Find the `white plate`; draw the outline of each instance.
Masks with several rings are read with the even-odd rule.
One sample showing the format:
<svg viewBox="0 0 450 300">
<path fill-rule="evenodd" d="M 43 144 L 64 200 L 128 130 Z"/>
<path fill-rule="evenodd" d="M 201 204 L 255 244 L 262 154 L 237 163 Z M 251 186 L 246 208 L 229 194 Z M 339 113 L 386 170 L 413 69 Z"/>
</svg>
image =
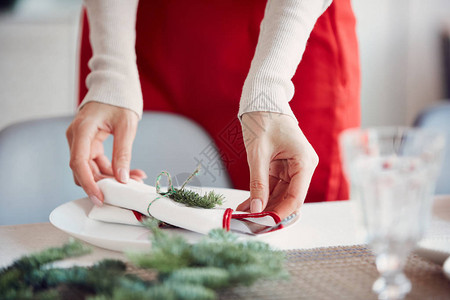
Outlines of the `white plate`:
<svg viewBox="0 0 450 300">
<path fill-rule="evenodd" d="M 443 271 L 446 277 L 450 280 L 450 256 L 449 259 L 448 257 L 444 263 L 443 267 Z"/>
<path fill-rule="evenodd" d="M 135 251 L 148 250 L 150 247 L 149 234 L 149 230 L 143 227 L 139 226 L 106 223 L 93 220 L 87 217 L 93 205 L 88 198 L 84 198 L 66 203 L 58 207 L 52 211 L 49 218 L 51 223 L 56 227 L 70 235 L 94 245 L 111 250 L 118 251 L 124 251 L 131 250 Z M 249 197 L 249 192 L 240 190 L 219 188 L 208 188 L 202 187 L 200 192 L 207 192 L 212 190 L 224 195 L 226 200 L 223 206 L 234 208 L 241 202 Z M 183 235 L 189 242 L 194 242 L 199 240 L 203 235 L 182 229 L 165 229 L 170 233 Z"/>
<path fill-rule="evenodd" d="M 354 216 L 352 212 L 352 203 L 348 201 L 338 201 L 326 203 L 314 203 L 303 205 L 301 211 L 302 219 L 282 230 L 256 237 L 258 239 L 266 242 L 279 249 L 285 250 L 292 249 L 324 247 L 361 244 L 365 241 L 356 232 Z M 92 220 L 87 217 L 92 207 L 91 203 L 86 197 L 62 205 L 53 210 L 50 216 L 50 222 L 56 227 L 70 235 L 97 246 L 111 250 L 119 251 L 132 250 L 149 250 L 150 244 L 148 239 L 149 231 L 143 227 L 100 222 Z M 443 263 L 446 257 L 450 256 L 450 196 L 438 196 L 435 200 L 433 212 L 433 219 L 429 233 L 424 240 L 419 243 L 419 247 L 416 252 L 438 263 Z M 225 206 L 234 208 L 241 202 L 249 197 L 249 192 L 240 190 L 214 188 L 215 192 L 222 193 L 226 198 Z M 175 233 L 183 235 L 190 242 L 198 241 L 202 236 L 196 233 L 180 229 L 169 229 L 168 233 Z M 201 188 L 207 192 L 213 188 Z"/>
<path fill-rule="evenodd" d="M 433 205 L 433 216 L 428 233 L 423 240 L 419 242 L 418 246 L 415 252 L 420 255 L 438 264 L 443 264 L 446 259 L 450 256 L 450 195 L 443 195 L 441 196 L 436 196 Z"/>
<path fill-rule="evenodd" d="M 87 197 L 63 204 L 52 211 L 49 218 L 51 223 L 56 227 L 70 235 L 94 245 L 103 248 L 116 251 L 135 250 L 142 250 L 149 249 L 150 243 L 147 237 L 149 233 L 144 227 L 104 223 L 89 219 L 87 216 L 93 205 Z"/>
</svg>

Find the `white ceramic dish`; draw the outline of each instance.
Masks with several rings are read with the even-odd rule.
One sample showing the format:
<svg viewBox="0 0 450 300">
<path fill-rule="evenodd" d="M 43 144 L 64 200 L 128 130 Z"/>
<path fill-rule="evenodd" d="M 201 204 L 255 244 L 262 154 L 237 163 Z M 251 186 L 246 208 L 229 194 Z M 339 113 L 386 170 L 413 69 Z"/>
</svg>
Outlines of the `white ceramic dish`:
<svg viewBox="0 0 450 300">
<path fill-rule="evenodd" d="M 148 250 L 150 247 L 150 242 L 148 238 L 149 232 L 145 227 L 137 226 L 107 223 L 93 220 L 87 217 L 93 205 L 88 198 L 83 198 L 66 203 L 58 207 L 52 211 L 49 218 L 51 223 L 56 227 L 70 235 L 94 245 L 103 248 L 116 251 L 124 251 L 131 250 L 135 251 Z M 234 208 L 241 202 L 249 197 L 249 192 L 240 190 L 219 188 L 214 188 L 216 192 L 224 195 L 226 199 L 223 206 Z M 164 229 L 171 234 L 182 234 L 189 242 L 194 242 L 200 239 L 203 235 L 182 229 Z M 202 192 L 208 192 L 213 188 L 202 188 Z"/>
<path fill-rule="evenodd" d="M 450 256 L 450 195 L 443 195 L 441 196 L 436 196 L 433 205 L 433 217 L 428 232 L 423 240 L 419 242 L 418 246 L 415 252 L 420 255 L 438 264 L 443 264 L 446 259 Z"/>
<path fill-rule="evenodd" d="M 143 227 L 104 223 L 89 219 L 87 216 L 93 205 L 88 198 L 83 198 L 63 204 L 52 211 L 49 218 L 51 223 L 56 227 L 70 235 L 94 245 L 104 248 L 117 251 L 134 250 L 142 250 L 149 249 L 150 243 L 148 239 L 148 230 Z"/>
<path fill-rule="evenodd" d="M 449 259 L 448 257 L 444 263 L 443 267 L 443 271 L 446 277 L 450 280 L 450 256 Z"/>
<path fill-rule="evenodd" d="M 352 219 L 352 214 L 348 214 L 352 207 L 350 202 L 340 203 L 340 201 L 323 204 L 317 203 L 304 205 L 301 210 L 302 220 L 289 225 L 286 229 L 267 234 L 257 238 L 269 243 L 280 249 L 296 249 L 358 244 L 363 243 L 364 239 L 358 237 L 355 231 L 355 223 Z M 83 198 L 63 204 L 52 211 L 49 221 L 56 227 L 70 235 L 97 246 L 115 251 L 136 250 L 148 250 L 150 246 L 148 238 L 149 232 L 145 227 L 107 223 L 91 220 L 87 216 L 92 207 L 91 203 L 87 198 Z M 426 238 L 421 242 L 415 252 L 441 265 L 450 254 L 450 196 L 438 196 L 435 200 L 430 231 Z M 233 208 L 249 197 L 249 192 L 240 190 L 214 188 L 215 191 L 224 194 L 227 201 L 224 205 Z M 200 234 L 180 229 L 169 229 L 169 233 L 182 234 L 188 241 L 195 242 L 201 238 Z M 212 188 L 203 188 L 202 190 L 208 191 Z M 255 238 L 246 235 L 245 238 Z"/>
<path fill-rule="evenodd" d="M 419 255 L 438 264 L 443 264 L 446 259 L 450 257 L 450 237 L 436 237 L 434 238 L 426 238 L 419 242 L 418 246 L 415 252 Z"/>
</svg>

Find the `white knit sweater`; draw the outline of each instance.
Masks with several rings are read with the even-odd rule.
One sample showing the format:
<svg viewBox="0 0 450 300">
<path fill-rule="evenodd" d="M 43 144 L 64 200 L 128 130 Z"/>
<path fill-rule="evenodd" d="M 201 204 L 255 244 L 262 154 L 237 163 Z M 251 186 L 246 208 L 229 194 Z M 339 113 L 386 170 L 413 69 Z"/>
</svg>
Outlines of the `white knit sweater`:
<svg viewBox="0 0 450 300">
<path fill-rule="evenodd" d="M 294 87 L 291 80 L 300 61 L 306 46 L 307 41 L 317 19 L 326 9 L 330 5 L 332 0 L 268 0 L 260 30 L 256 51 L 243 87 L 238 115 L 239 119 L 245 112 L 260 111 L 268 111 L 281 113 L 295 117 L 289 105 L 294 93 Z M 91 71 L 86 80 L 88 92 L 79 108 L 91 101 L 99 102 L 127 108 L 142 116 L 143 102 L 136 61 L 135 43 L 136 37 L 135 25 L 138 0 L 85 0 L 90 26 L 90 40 L 93 51 L 93 56 L 89 62 Z"/>
</svg>

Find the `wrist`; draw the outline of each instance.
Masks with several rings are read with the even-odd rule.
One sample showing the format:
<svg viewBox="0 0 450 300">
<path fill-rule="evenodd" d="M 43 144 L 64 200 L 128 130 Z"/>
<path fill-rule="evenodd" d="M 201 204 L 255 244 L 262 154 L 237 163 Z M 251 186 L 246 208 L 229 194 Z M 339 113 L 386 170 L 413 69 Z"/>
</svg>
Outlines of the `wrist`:
<svg viewBox="0 0 450 300">
<path fill-rule="evenodd" d="M 260 86 L 256 86 L 252 88 L 246 87 L 244 86 L 239 105 L 238 119 L 242 120 L 242 116 L 247 113 L 258 112 L 262 112 L 277 113 L 287 115 L 296 120 L 296 118 L 289 104 L 289 99 L 292 97 L 287 97 L 285 92 L 281 89 Z"/>
</svg>

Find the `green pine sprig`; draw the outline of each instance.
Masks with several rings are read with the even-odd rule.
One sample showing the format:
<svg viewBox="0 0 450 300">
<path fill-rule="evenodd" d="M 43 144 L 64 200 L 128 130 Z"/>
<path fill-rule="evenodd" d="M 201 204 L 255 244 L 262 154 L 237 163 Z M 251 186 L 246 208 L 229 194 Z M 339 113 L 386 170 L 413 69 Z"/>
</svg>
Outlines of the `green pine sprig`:
<svg viewBox="0 0 450 300">
<path fill-rule="evenodd" d="M 199 173 L 201 165 L 199 164 L 192 174 L 184 181 L 180 188 L 174 188 L 173 186 L 171 177 L 169 172 L 163 171 L 157 176 L 156 183 L 156 190 L 160 195 L 168 197 L 175 201 L 186 205 L 192 207 L 208 208 L 207 209 L 213 208 L 217 205 L 221 205 L 223 202 L 224 196 L 211 191 L 205 195 L 201 195 L 194 191 L 186 189 L 185 188 L 190 181 Z M 162 176 L 166 176 L 169 184 L 167 192 L 160 193 L 160 181 Z"/>
<path fill-rule="evenodd" d="M 238 285 L 252 285 L 257 279 L 270 278 L 281 278 L 286 276 L 283 266 L 284 256 L 282 252 L 272 250 L 267 244 L 255 240 L 241 241 L 235 234 L 219 229 L 213 230 L 198 243 L 190 245 L 183 237 L 171 235 L 158 227 L 158 220 L 150 219 L 144 223 L 152 233 L 150 238 L 152 243 L 151 252 L 127 254 L 130 261 L 136 266 L 157 274 L 153 279 L 145 280 L 135 275 L 127 273 L 126 265 L 123 261 L 105 259 L 90 267 L 57 268 L 48 264 L 57 260 L 88 253 L 87 247 L 80 243 L 72 241 L 59 248 L 52 248 L 21 258 L 8 267 L 0 270 L 0 291 L 1 299 L 81 299 L 102 300 L 111 299 L 115 300 L 140 299 L 208 300 L 217 298 L 217 290 Z"/>
<path fill-rule="evenodd" d="M 194 191 L 185 189 L 177 189 L 175 188 L 173 193 L 167 193 L 164 195 L 175 201 L 186 205 L 190 207 L 197 207 L 209 209 L 213 208 L 219 205 L 223 204 L 224 196 L 220 194 L 218 194 L 213 191 L 208 192 L 204 195 L 200 195 L 200 194 Z"/>
<path fill-rule="evenodd" d="M 280 251 L 272 250 L 268 244 L 259 241 L 251 240 L 240 241 L 235 234 L 219 229 L 213 230 L 197 244 L 190 244 L 183 238 L 176 236 L 172 236 L 158 228 L 156 220 L 149 220 L 144 223 L 153 233 L 150 238 L 152 243 L 152 251 L 148 253 L 129 254 L 129 259 L 137 266 L 158 271 L 162 279 L 166 280 L 172 276 L 179 278 L 184 277 L 182 282 L 189 282 L 190 278 L 186 270 L 176 276 L 172 273 L 189 268 L 194 268 L 192 272 L 197 272 L 194 280 L 200 280 L 202 269 L 207 274 L 213 270 L 221 270 L 228 274 L 220 279 L 221 284 L 216 284 L 215 288 L 231 286 L 238 284 L 251 285 L 257 280 L 263 278 L 275 278 L 286 275 L 283 268 L 284 254 Z"/>
<path fill-rule="evenodd" d="M 70 257 L 80 256 L 90 252 L 90 248 L 79 242 L 72 240 L 66 244 L 58 248 L 49 248 L 29 256 L 21 257 L 8 267 L 0 270 L 0 294 L 3 299 L 56 299 L 57 291 L 45 286 L 42 289 L 39 283 L 29 279 L 33 272 L 38 272 L 49 263 Z"/>
</svg>

